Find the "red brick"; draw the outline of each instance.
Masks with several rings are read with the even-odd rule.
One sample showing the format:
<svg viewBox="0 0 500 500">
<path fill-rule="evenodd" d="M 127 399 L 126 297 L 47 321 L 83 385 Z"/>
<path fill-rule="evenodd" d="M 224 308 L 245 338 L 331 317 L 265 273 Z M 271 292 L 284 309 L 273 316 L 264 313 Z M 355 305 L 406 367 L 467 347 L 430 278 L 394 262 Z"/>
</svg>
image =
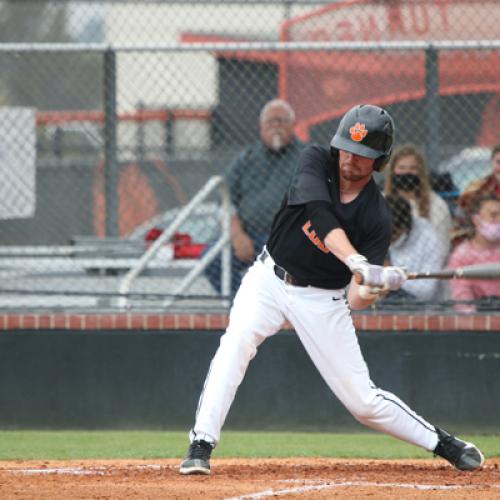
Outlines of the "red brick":
<svg viewBox="0 0 500 500">
<path fill-rule="evenodd" d="M 394 327 L 395 331 L 408 331 L 410 328 L 410 318 L 408 315 L 404 314 L 394 315 Z"/>
<path fill-rule="evenodd" d="M 129 329 L 137 330 L 141 330 L 145 328 L 145 319 L 144 315 L 135 313 L 133 313 L 129 315 Z"/>
<path fill-rule="evenodd" d="M 23 328 L 28 329 L 37 329 L 38 327 L 38 316 L 33 314 L 26 314 L 28 315 L 24 315 L 23 322 Z"/>
<path fill-rule="evenodd" d="M 87 330 L 97 330 L 98 328 L 98 319 L 97 315 L 93 314 L 89 314 L 85 316 L 84 321 L 84 328 Z"/>
<path fill-rule="evenodd" d="M 5 328 L 6 330 L 7 320 L 7 315 L 3 314 L 1 315 L 0 316 L 0 329 L 4 330 Z"/>
<path fill-rule="evenodd" d="M 411 322 L 411 329 L 415 331 L 425 331 L 427 326 L 427 317 L 423 315 L 413 315 L 412 314 L 410 324 Z"/>
<path fill-rule="evenodd" d="M 206 330 L 208 327 L 209 322 L 208 321 L 208 316 L 205 314 L 194 314 L 192 318 L 192 320 L 193 328 L 197 330 L 201 329 Z"/>
<path fill-rule="evenodd" d="M 162 328 L 167 330 L 174 329 L 175 327 L 175 316 L 172 314 L 164 314 L 162 318 Z"/>
<path fill-rule="evenodd" d="M 487 331 L 488 317 L 486 316 L 481 315 L 477 315 L 472 318 L 473 322 L 473 327 L 474 331 L 479 331 L 479 332 L 483 331 Z"/>
<path fill-rule="evenodd" d="M 120 330 L 129 328 L 129 322 L 128 315 L 124 313 L 120 313 L 115 316 L 115 328 Z"/>
<path fill-rule="evenodd" d="M 434 315 L 430 315 L 426 317 L 427 319 L 427 326 L 426 330 L 433 331 L 439 331 L 441 328 L 441 320 L 440 316 Z"/>
<path fill-rule="evenodd" d="M 62 314 L 54 314 L 52 320 L 52 327 L 55 329 L 65 329 L 67 328 L 66 315 Z"/>
<path fill-rule="evenodd" d="M 489 318 L 489 328 L 491 331 L 495 331 L 500 332 L 500 315 L 490 315 Z"/>
<path fill-rule="evenodd" d="M 7 324 L 6 328 L 9 330 L 16 329 L 22 329 L 22 318 L 20 315 L 16 314 L 9 314 L 7 317 Z"/>
<path fill-rule="evenodd" d="M 366 330 L 372 331 L 372 330 L 376 331 L 380 330 L 380 326 L 381 316 L 379 315 L 365 315 L 363 321 L 363 328 Z"/>
<path fill-rule="evenodd" d="M 395 326 L 395 316 L 390 314 L 386 315 L 380 315 L 379 318 L 379 328 L 377 329 L 384 331 L 393 331 Z"/>
<path fill-rule="evenodd" d="M 457 330 L 473 330 L 473 316 L 469 315 L 459 315 L 461 316 L 457 316 Z"/>
<path fill-rule="evenodd" d="M 52 315 L 42 314 L 38 316 L 38 325 L 39 329 L 48 329 L 52 327 L 51 316 Z"/>
<path fill-rule="evenodd" d="M 215 315 L 211 315 L 210 322 L 211 329 L 218 330 L 224 330 L 227 328 L 229 321 L 229 316 L 226 314 L 213 314 Z"/>
<path fill-rule="evenodd" d="M 454 331 L 458 328 L 456 327 L 457 315 L 455 314 L 451 315 L 445 315 L 441 316 L 441 321 L 440 319 L 441 327 L 441 331 Z"/>
<path fill-rule="evenodd" d="M 111 314 L 102 314 L 101 316 L 100 314 L 98 325 L 99 323 L 99 328 L 103 330 L 113 330 L 115 326 L 115 315 Z"/>
<path fill-rule="evenodd" d="M 146 317 L 146 328 L 149 329 L 154 330 L 158 330 L 161 328 L 160 323 L 160 315 L 156 314 L 148 314 Z"/>
<path fill-rule="evenodd" d="M 175 328 L 178 329 L 192 329 L 193 327 L 193 319 L 194 319 L 192 314 L 178 314 L 176 315 Z"/>
<path fill-rule="evenodd" d="M 70 329 L 75 330 L 81 330 L 83 327 L 83 320 L 81 316 L 79 315 L 73 314 L 69 316 L 68 324 Z"/>
</svg>

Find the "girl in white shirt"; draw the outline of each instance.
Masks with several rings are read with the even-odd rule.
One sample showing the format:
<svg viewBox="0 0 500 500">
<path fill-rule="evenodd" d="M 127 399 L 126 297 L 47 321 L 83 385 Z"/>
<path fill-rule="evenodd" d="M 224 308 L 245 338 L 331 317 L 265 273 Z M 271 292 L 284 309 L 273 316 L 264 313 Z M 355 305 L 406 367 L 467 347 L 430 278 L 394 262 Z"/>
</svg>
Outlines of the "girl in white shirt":
<svg viewBox="0 0 500 500">
<path fill-rule="evenodd" d="M 443 240 L 445 247 L 449 251 L 450 241 L 450 233 L 452 226 L 451 214 L 445 201 L 431 189 L 428 170 L 423 154 L 419 148 L 412 144 L 406 144 L 397 148 L 392 155 L 389 164 L 389 171 L 385 183 L 384 195 L 397 195 L 406 199 L 409 203 L 415 216 L 426 219 L 431 223 Z"/>
</svg>

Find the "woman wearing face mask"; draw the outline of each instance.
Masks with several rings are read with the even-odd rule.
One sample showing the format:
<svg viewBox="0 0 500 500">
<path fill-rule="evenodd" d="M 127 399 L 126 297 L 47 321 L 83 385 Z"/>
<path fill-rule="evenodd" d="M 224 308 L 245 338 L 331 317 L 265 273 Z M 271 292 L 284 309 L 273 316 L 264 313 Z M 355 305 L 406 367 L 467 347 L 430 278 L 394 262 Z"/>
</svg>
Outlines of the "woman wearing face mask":
<svg viewBox="0 0 500 500">
<path fill-rule="evenodd" d="M 460 243 L 451 254 L 448 265 L 450 268 L 454 268 L 476 264 L 496 263 L 500 262 L 500 199 L 496 196 L 491 194 L 477 200 L 472 209 L 472 221 L 474 228 L 474 234 L 471 238 Z M 457 301 L 476 301 L 478 304 L 458 304 L 456 309 L 462 312 L 474 312 L 478 309 L 487 309 L 498 310 L 500 306 L 500 280 L 451 280 L 451 288 L 452 298 Z"/>
<path fill-rule="evenodd" d="M 414 144 L 406 144 L 397 148 L 391 157 L 389 164 L 389 172 L 386 178 L 384 191 L 386 195 L 398 195 L 404 198 L 410 203 L 414 215 L 429 220 L 443 239 L 449 251 L 450 233 L 452 226 L 451 214 L 445 201 L 431 189 L 428 171 L 423 154 Z"/>
</svg>

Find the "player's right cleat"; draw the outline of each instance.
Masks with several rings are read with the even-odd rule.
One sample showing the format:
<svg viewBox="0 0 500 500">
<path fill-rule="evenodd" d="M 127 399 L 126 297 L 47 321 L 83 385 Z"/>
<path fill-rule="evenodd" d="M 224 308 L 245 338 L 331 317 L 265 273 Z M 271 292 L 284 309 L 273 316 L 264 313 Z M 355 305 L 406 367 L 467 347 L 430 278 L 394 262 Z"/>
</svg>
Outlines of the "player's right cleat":
<svg viewBox="0 0 500 500">
<path fill-rule="evenodd" d="M 439 441 L 433 453 L 440 456 L 445 459 L 458 469 L 464 471 L 473 471 L 481 468 L 484 463 L 484 457 L 480 450 L 473 444 L 461 440 L 451 435 L 445 431 L 436 427 L 436 429 L 439 439 Z"/>
<path fill-rule="evenodd" d="M 211 473 L 209 461 L 213 447 L 212 443 L 202 440 L 195 440 L 190 445 L 187 456 L 180 466 L 179 472 L 184 475 L 197 474 L 203 474 L 207 475 Z"/>
</svg>

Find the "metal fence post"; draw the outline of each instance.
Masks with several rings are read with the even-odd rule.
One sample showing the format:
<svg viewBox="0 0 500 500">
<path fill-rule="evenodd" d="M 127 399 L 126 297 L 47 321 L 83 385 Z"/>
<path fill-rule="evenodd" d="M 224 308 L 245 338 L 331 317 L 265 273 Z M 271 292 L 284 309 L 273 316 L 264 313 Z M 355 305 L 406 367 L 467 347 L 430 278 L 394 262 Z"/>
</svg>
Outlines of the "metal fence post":
<svg viewBox="0 0 500 500">
<path fill-rule="evenodd" d="M 425 50 L 425 75 L 426 97 L 427 131 L 426 138 L 427 160 L 429 166 L 431 170 L 436 168 L 440 160 L 440 145 L 441 141 L 440 134 L 440 113 L 439 84 L 439 51 L 435 47 L 431 46 Z"/>
<path fill-rule="evenodd" d="M 104 88 L 104 109 L 105 115 L 104 132 L 105 154 L 105 170 L 104 174 L 105 184 L 106 216 L 106 236 L 110 237 L 114 237 L 118 236 L 118 191 L 119 169 L 117 158 L 117 121 L 116 70 L 116 52 L 112 49 L 107 49 L 104 53 L 104 76 L 103 80 Z"/>
</svg>

